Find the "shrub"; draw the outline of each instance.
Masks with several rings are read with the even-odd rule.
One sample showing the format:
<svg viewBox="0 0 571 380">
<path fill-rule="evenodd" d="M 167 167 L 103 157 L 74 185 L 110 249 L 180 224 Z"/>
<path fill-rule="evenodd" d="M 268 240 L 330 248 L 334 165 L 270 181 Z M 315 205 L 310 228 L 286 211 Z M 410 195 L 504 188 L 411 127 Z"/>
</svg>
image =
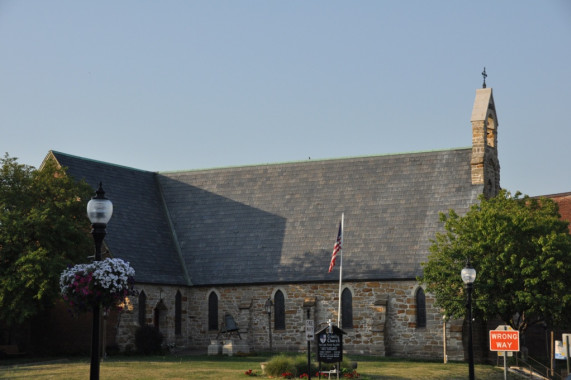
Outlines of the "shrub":
<svg viewBox="0 0 571 380">
<path fill-rule="evenodd" d="M 281 376 L 282 373 L 287 372 L 292 372 L 293 368 L 292 358 L 284 354 L 280 354 L 271 358 L 267 363 L 265 369 L 266 374 L 272 376 L 276 377 Z"/>
<path fill-rule="evenodd" d="M 162 350 L 161 349 L 161 345 L 163 340 L 163 336 L 157 328 L 149 325 L 145 325 L 138 328 L 135 334 L 135 342 L 138 352 L 145 355 L 160 354 Z"/>
<path fill-rule="evenodd" d="M 301 355 L 299 355 L 292 358 L 292 362 L 295 370 L 294 372 L 297 378 L 298 377 L 304 373 L 308 374 L 307 363 L 307 356 Z M 313 360 L 311 362 L 311 366 L 310 373 L 315 374 L 318 369 L 317 363 Z"/>
<path fill-rule="evenodd" d="M 288 373 L 297 378 L 303 374 L 308 373 L 307 366 L 307 356 L 303 355 L 291 356 L 285 354 L 281 354 L 271 358 L 267 363 L 265 367 L 266 376 L 267 375 L 279 378 L 283 377 L 283 374 Z M 351 361 L 347 358 L 345 358 L 341 363 L 341 373 L 353 373 L 354 370 Z M 311 374 L 315 374 L 318 370 L 318 363 L 312 358 L 311 367 Z M 335 368 L 335 364 L 322 363 L 322 371 L 330 370 Z"/>
</svg>

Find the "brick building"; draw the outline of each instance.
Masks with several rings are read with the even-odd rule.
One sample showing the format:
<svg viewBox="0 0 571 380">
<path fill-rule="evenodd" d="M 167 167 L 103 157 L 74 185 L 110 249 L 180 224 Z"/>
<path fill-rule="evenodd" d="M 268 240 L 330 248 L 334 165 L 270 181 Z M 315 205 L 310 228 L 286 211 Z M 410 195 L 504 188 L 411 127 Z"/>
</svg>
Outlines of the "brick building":
<svg viewBox="0 0 571 380">
<path fill-rule="evenodd" d="M 571 192 L 566 193 L 562 193 L 542 196 L 548 198 L 553 200 L 557 203 L 559 208 L 559 212 L 561 216 L 561 219 L 571 222 Z M 571 223 L 570 225 L 570 233 L 571 231 Z"/>
<path fill-rule="evenodd" d="M 130 301 L 130 308 L 117 320 L 115 340 L 122 349 L 133 346 L 135 330 L 142 324 L 153 324 L 161 330 L 167 342 L 181 348 L 206 350 L 212 340 L 216 340 L 226 314 L 233 316 L 240 330 L 242 342 L 253 351 L 268 351 L 270 331 L 274 350 L 303 350 L 306 346 L 304 327 L 308 310 L 318 330 L 329 319 L 337 321 L 339 266 L 331 273 L 327 271 L 341 213 L 345 215 L 341 327 L 347 332 L 343 348 L 349 353 L 430 358 L 442 357 L 445 335 L 448 358 L 462 360 L 462 321 L 449 321 L 444 335 L 442 315 L 434 305 L 434 298 L 423 290 L 416 280 L 427 257 L 430 240 L 440 228 L 439 213 L 452 209 L 464 214 L 482 193 L 493 196 L 499 189 L 499 166 L 497 150 L 497 118 L 491 88 L 477 89 L 472 115 L 472 146 L 467 148 L 422 152 L 176 172 L 150 172 L 51 151 L 45 160 L 55 159 L 73 178 L 86 180 L 94 189 L 101 180 L 107 197 L 113 201 L 114 214 L 108 226 L 105 242 L 108 255 L 129 261 L 135 269 L 139 297 Z M 273 304 L 270 327 L 264 305 L 269 298 Z"/>
</svg>

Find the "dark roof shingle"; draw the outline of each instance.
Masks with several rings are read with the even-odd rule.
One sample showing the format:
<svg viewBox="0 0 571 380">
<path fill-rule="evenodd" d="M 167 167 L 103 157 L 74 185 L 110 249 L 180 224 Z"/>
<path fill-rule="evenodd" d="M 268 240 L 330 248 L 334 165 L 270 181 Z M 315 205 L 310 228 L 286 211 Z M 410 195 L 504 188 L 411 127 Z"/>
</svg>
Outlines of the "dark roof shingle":
<svg viewBox="0 0 571 380">
<path fill-rule="evenodd" d="M 95 190 L 101 181 L 106 195 L 113 203 L 114 212 L 108 225 L 105 241 L 114 257 L 119 257 L 129 262 L 136 271 L 136 281 L 141 282 L 183 285 L 187 284 L 183 268 L 174 244 L 158 188 L 154 173 L 87 159 L 59 152 L 51 151 L 53 155 L 61 166 L 67 168 L 67 173 L 77 180 L 84 180 Z"/>
<path fill-rule="evenodd" d="M 185 262 L 193 284 L 198 285 L 319 281 L 336 280 L 339 272 L 328 274 L 327 270 L 341 214 L 345 213 L 343 277 L 347 280 L 392 279 L 410 279 L 422 274 L 420 263 L 426 259 L 431 238 L 439 227 L 439 213 L 453 208 L 460 213 L 465 212 L 483 190 L 481 186 L 471 186 L 470 171 L 471 148 L 443 151 L 244 167 L 168 173 L 158 175 L 173 222 Z"/>
<path fill-rule="evenodd" d="M 411 279 L 421 274 L 421 262 L 426 260 L 431 239 L 440 226 L 438 213 L 453 209 L 462 214 L 475 202 L 484 187 L 471 185 L 470 168 L 471 148 L 440 151 L 328 160 L 166 173 L 154 173 L 91 160 L 56 152 L 51 153 L 73 178 L 84 179 L 95 189 L 101 180 L 107 197 L 113 201 L 115 212 L 109 224 L 106 241 L 113 255 L 129 261 L 136 271 L 138 282 L 184 285 L 188 284 L 208 286 L 230 284 L 329 281 L 338 281 L 339 265 L 330 275 L 327 270 L 341 214 L 345 213 L 343 280 L 374 280 Z"/>
</svg>

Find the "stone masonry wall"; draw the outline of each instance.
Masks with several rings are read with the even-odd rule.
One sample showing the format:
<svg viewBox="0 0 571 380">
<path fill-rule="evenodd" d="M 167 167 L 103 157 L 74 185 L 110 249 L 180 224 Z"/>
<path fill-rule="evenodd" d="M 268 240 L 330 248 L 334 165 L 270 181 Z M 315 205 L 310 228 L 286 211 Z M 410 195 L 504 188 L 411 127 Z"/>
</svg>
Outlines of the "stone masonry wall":
<svg viewBox="0 0 571 380">
<path fill-rule="evenodd" d="M 155 324 L 155 309 L 159 308 L 159 327 L 164 336 L 164 343 L 180 349 L 192 349 L 206 352 L 211 341 L 217 339 L 218 331 L 208 331 L 208 298 L 211 292 L 215 292 L 218 298 L 218 318 L 221 327 L 226 313 L 232 315 L 238 327 L 242 341 L 253 351 L 269 351 L 268 316 L 265 311 L 265 301 L 279 290 L 283 293 L 285 301 L 285 330 L 275 330 L 273 310 L 271 317 L 272 348 L 274 352 L 285 351 L 304 351 L 307 347 L 305 336 L 305 323 L 308 308 L 317 331 L 326 326 L 328 318 L 337 324 L 338 302 L 338 283 L 317 283 L 313 284 L 297 284 L 221 287 L 199 287 L 185 288 L 162 286 L 138 285 L 137 289 L 146 293 L 146 324 Z M 443 332 L 444 323 L 440 311 L 434 308 L 434 298 L 426 293 L 426 327 L 416 328 L 416 316 L 415 293 L 419 285 L 414 281 L 373 282 L 344 282 L 343 288 L 349 288 L 352 294 L 353 310 L 353 328 L 345 328 L 344 351 L 351 354 L 439 359 L 443 357 L 443 340 L 445 335 L 448 360 L 463 360 L 462 321 L 446 321 L 446 336 Z M 130 299 L 124 312 L 120 315 L 118 323 L 117 343 L 122 350 L 134 350 L 134 336 L 138 326 L 138 298 Z M 182 294 L 182 334 L 176 337 L 174 330 L 174 305 L 177 290 Z M 239 340 L 238 335 L 232 335 L 233 340 Z"/>
<path fill-rule="evenodd" d="M 484 184 L 484 162 L 486 147 L 486 124 L 484 120 L 479 120 L 477 121 L 472 121 L 472 152 L 471 165 L 472 169 L 471 173 L 472 179 L 472 184 Z"/>
<path fill-rule="evenodd" d="M 426 293 L 426 327 L 416 328 L 416 312 L 415 295 L 419 285 L 413 281 L 405 282 L 390 282 L 380 284 L 384 291 L 389 294 L 387 338 L 389 348 L 387 355 L 391 356 L 429 359 L 444 358 L 444 323 L 443 316 L 440 310 L 434 307 L 435 299 L 430 293 Z M 462 330 L 460 321 L 460 330 L 456 328 L 454 323 L 448 323 L 446 327 L 447 357 L 455 360 L 463 357 L 462 348 Z"/>
<path fill-rule="evenodd" d="M 205 350 L 211 340 L 217 339 L 218 331 L 208 331 L 208 297 L 213 290 L 219 297 L 219 319 L 221 324 L 226 312 L 233 316 L 240 330 L 240 334 L 253 351 L 269 351 L 268 318 L 264 306 L 268 297 L 272 298 L 277 290 L 281 290 L 285 299 L 286 330 L 275 330 L 273 313 L 271 321 L 273 351 L 301 351 L 306 349 L 305 328 L 306 311 L 309 307 L 316 331 L 325 326 L 328 318 L 337 323 L 338 297 L 338 284 L 334 283 L 273 285 L 208 288 L 193 288 L 189 301 L 189 317 L 190 345 Z M 345 329 L 344 348 L 347 353 L 385 356 L 389 355 L 419 358 L 443 358 L 443 322 L 441 312 L 433 307 L 434 298 L 426 294 L 427 324 L 425 328 L 416 328 L 416 308 L 414 295 L 418 285 L 415 281 L 394 282 L 351 282 L 343 285 L 351 290 L 353 297 L 353 328 Z M 448 323 L 446 332 L 448 359 L 462 358 L 461 322 L 459 330 L 454 323 Z"/>
<path fill-rule="evenodd" d="M 139 292 L 144 291 L 146 295 L 146 324 L 151 325 L 155 325 L 155 309 L 159 307 L 159 329 L 163 336 L 163 344 L 169 346 L 181 349 L 188 347 L 189 343 L 188 339 L 189 333 L 188 303 L 190 288 L 161 285 L 161 286 L 141 284 L 137 284 L 136 288 Z M 138 296 L 129 297 L 123 311 L 119 316 L 117 323 L 118 328 L 116 340 L 117 344 L 122 351 L 135 351 L 135 338 L 134 340 L 136 330 L 140 327 L 138 319 L 139 315 Z M 181 318 L 181 334 L 177 336 L 175 333 L 175 300 L 177 291 L 181 292 L 182 299 Z"/>
</svg>

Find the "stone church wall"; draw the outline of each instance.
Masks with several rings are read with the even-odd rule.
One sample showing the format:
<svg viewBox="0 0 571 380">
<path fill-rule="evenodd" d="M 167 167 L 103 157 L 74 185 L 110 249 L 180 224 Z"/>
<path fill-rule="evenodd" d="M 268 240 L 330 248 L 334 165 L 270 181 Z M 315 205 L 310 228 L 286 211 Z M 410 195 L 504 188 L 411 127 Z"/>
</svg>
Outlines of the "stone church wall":
<svg viewBox="0 0 571 380">
<path fill-rule="evenodd" d="M 145 316 L 147 324 L 155 325 L 155 309 L 159 307 L 159 329 L 163 333 L 165 344 L 181 349 L 188 349 L 206 352 L 210 342 L 227 338 L 216 330 L 208 330 L 208 298 L 213 291 L 218 299 L 218 314 L 219 328 L 223 323 L 225 314 L 231 314 L 239 329 L 241 340 L 252 351 L 269 351 L 270 347 L 268 324 L 268 316 L 265 310 L 265 301 L 279 290 L 284 294 L 286 329 L 276 331 L 273 309 L 271 317 L 272 348 L 274 352 L 306 350 L 305 325 L 308 308 L 316 331 L 326 326 L 328 318 L 337 323 L 339 287 L 337 283 L 271 285 L 185 288 L 166 286 L 138 285 L 137 289 L 147 295 Z M 345 328 L 344 349 L 347 354 L 354 354 L 438 359 L 443 358 L 444 350 L 443 340 L 445 335 L 448 360 L 462 360 L 462 321 L 446 321 L 446 336 L 443 332 L 444 324 L 440 311 L 434 308 L 434 298 L 426 293 L 426 327 L 417 328 L 415 295 L 419 285 L 414 281 L 396 281 L 378 282 L 345 282 L 342 288 L 349 288 L 352 294 L 353 318 L 353 328 Z M 117 342 L 121 350 L 134 350 L 134 336 L 138 326 L 138 300 L 134 297 L 119 318 Z M 181 334 L 177 336 L 174 330 L 174 318 L 175 298 L 177 290 L 182 293 Z M 236 341 L 240 339 L 236 333 L 230 337 Z"/>
<path fill-rule="evenodd" d="M 449 359 L 457 359 L 462 357 L 462 329 L 461 322 L 448 322 L 445 327 L 443 317 L 439 309 L 434 307 L 435 298 L 431 295 L 426 293 L 426 327 L 416 327 L 416 303 L 415 295 L 419 285 L 413 281 L 405 282 L 395 282 L 381 283 L 381 287 L 389 296 L 387 338 L 389 350 L 387 354 L 391 356 L 429 359 L 444 358 L 444 347 L 443 340 L 446 335 L 447 355 Z M 442 331 L 446 328 L 446 334 Z"/>
<path fill-rule="evenodd" d="M 159 309 L 159 318 L 158 327 L 163 336 L 163 344 L 172 347 L 185 348 L 189 346 L 188 335 L 189 337 L 188 303 L 190 288 L 163 285 L 157 286 L 158 285 L 136 284 L 137 291 L 144 292 L 146 296 L 145 321 L 146 325 L 155 325 L 156 309 Z M 122 351 L 133 351 L 136 349 L 135 344 L 135 333 L 140 326 L 139 321 L 139 310 L 138 297 L 130 297 L 118 319 L 117 324 L 118 328 L 116 340 L 117 344 Z M 175 334 L 175 300 L 177 291 L 181 292 L 182 309 L 181 310 L 181 335 Z"/>
</svg>

